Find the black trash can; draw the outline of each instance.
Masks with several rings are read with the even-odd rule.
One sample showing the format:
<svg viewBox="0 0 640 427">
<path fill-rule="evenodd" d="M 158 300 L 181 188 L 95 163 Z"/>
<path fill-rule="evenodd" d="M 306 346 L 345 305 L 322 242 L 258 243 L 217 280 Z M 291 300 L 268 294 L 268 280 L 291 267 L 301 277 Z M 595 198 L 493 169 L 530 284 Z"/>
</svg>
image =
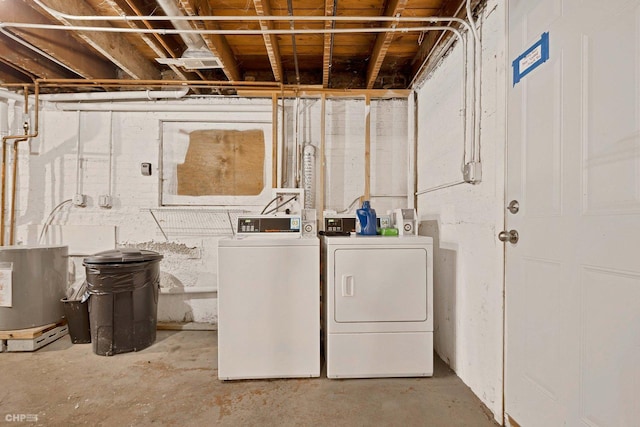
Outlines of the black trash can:
<svg viewBox="0 0 640 427">
<path fill-rule="evenodd" d="M 83 301 L 79 300 L 69 300 L 65 298 L 61 300 L 63 304 L 64 314 L 68 325 L 70 338 L 73 344 L 80 344 L 91 343 L 90 324 L 88 306 L 88 300 Z"/>
<path fill-rule="evenodd" d="M 156 338 L 157 308 L 160 279 L 159 261 L 164 257 L 157 252 L 135 249 L 118 249 L 98 253 L 84 259 L 88 289 L 92 347 L 95 354 L 109 356 L 120 353 L 142 350 L 153 344 Z"/>
</svg>

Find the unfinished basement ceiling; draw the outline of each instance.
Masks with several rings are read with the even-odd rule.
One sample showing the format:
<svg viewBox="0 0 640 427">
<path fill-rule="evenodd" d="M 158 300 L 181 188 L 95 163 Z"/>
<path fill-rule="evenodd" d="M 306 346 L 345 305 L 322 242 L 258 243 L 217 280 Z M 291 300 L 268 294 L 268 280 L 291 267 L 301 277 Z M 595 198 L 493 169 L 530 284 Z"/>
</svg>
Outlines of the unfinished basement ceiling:
<svg viewBox="0 0 640 427">
<path fill-rule="evenodd" d="M 0 0 L 0 82 L 6 85 L 74 79 L 81 79 L 86 82 L 111 79 L 143 81 L 232 81 L 241 85 L 258 84 L 311 86 L 328 89 L 408 89 L 433 49 L 443 44 L 442 31 L 372 32 L 329 33 L 335 31 L 393 27 L 460 26 L 460 23 L 415 21 L 396 23 L 379 19 L 387 17 L 416 18 L 465 16 L 465 2 L 460 0 Z M 52 84 L 42 86 L 43 92 L 70 90 L 71 86 L 56 87 Z M 324 17 L 356 17 L 362 21 L 325 20 Z M 189 34 L 161 34 L 160 30 L 188 30 Z M 307 31 L 296 35 L 272 33 L 291 29 Z M 160 18 L 167 16 L 201 17 L 195 20 Z M 75 30 L 59 30 L 60 26 L 73 26 Z M 130 32 L 113 32 L 113 27 L 125 29 Z M 93 27 L 112 28 L 108 33 Z M 238 33 L 252 30 L 252 35 Z M 39 24 L 37 28 L 23 24 Z"/>
</svg>

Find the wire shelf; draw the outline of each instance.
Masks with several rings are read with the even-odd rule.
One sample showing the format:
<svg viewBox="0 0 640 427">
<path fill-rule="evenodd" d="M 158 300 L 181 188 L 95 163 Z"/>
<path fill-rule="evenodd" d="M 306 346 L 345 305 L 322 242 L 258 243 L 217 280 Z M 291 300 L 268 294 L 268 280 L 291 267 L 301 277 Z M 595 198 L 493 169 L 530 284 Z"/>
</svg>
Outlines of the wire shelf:
<svg viewBox="0 0 640 427">
<path fill-rule="evenodd" d="M 150 213 L 166 239 L 169 240 L 169 236 L 216 236 L 233 235 L 238 216 L 248 211 L 238 209 L 234 210 L 228 209 L 182 209 L 178 208 L 172 209 L 162 208 L 164 209 L 150 209 Z"/>
</svg>

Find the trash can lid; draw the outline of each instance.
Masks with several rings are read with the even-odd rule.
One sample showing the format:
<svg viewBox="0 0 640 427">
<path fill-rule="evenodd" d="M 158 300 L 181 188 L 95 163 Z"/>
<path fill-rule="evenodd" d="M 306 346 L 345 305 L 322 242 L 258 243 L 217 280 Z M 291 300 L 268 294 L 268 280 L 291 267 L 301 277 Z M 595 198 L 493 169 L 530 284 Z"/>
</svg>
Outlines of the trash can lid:
<svg viewBox="0 0 640 427">
<path fill-rule="evenodd" d="M 122 248 L 100 252 L 84 259 L 84 263 L 91 264 L 100 264 L 123 263 L 143 262 L 148 261 L 161 260 L 164 256 L 154 251 L 144 250 L 140 250 L 132 248 Z"/>
</svg>

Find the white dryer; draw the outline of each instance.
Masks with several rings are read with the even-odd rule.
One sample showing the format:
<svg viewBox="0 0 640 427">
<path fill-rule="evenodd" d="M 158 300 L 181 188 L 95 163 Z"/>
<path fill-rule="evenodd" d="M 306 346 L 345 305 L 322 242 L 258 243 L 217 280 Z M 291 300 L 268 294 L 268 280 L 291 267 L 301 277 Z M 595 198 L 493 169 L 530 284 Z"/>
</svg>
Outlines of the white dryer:
<svg viewBox="0 0 640 427">
<path fill-rule="evenodd" d="M 323 238 L 323 322 L 327 378 L 405 377 L 412 376 L 433 376 L 433 245 L 431 237 L 417 236 L 392 237 L 382 236 L 328 237 Z"/>
</svg>

